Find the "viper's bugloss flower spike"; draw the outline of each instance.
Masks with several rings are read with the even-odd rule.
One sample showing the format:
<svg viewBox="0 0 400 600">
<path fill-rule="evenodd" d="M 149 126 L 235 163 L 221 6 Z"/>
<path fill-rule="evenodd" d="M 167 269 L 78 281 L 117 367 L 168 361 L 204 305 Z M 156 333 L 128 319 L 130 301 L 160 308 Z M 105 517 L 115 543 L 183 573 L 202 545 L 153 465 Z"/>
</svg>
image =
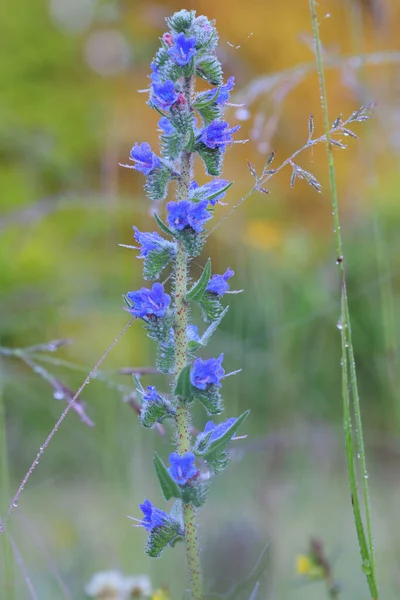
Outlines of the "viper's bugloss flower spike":
<svg viewBox="0 0 400 600">
<path fill-rule="evenodd" d="M 222 387 L 221 380 L 225 374 L 225 370 L 222 366 L 224 355 L 223 353 L 216 359 L 212 358 L 204 360 L 198 357 L 194 362 L 191 370 L 190 377 L 191 384 L 195 387 L 201 390 L 206 390 L 209 386 L 213 385 L 218 387 Z"/>
<path fill-rule="evenodd" d="M 197 39 L 195 37 L 191 38 L 187 38 L 184 33 L 180 33 L 173 37 L 173 45 L 168 48 L 168 53 L 178 65 L 182 67 L 188 64 L 192 58 L 196 55 L 197 51 L 196 50 Z"/>
<path fill-rule="evenodd" d="M 225 152 L 226 146 L 232 144 L 233 142 L 232 134 L 240 129 L 240 125 L 230 128 L 228 123 L 224 121 L 219 121 L 215 120 L 202 130 L 198 138 L 198 140 L 211 149 L 219 148 Z"/>
<path fill-rule="evenodd" d="M 181 456 L 176 452 L 172 452 L 169 457 L 170 466 L 168 471 L 172 478 L 180 485 L 184 485 L 191 479 L 197 475 L 198 471 L 195 465 L 195 456 L 192 452 L 188 452 Z"/>
<path fill-rule="evenodd" d="M 230 287 L 228 281 L 234 274 L 234 270 L 233 272 L 229 267 L 223 275 L 215 274 L 212 276 L 207 286 L 206 290 L 211 293 L 221 296 L 228 292 Z"/>
<path fill-rule="evenodd" d="M 163 110 L 167 110 L 171 108 L 171 106 L 177 102 L 179 97 L 178 93 L 175 89 L 175 85 L 172 80 L 168 80 L 163 83 L 153 82 L 152 89 L 151 97 L 151 101 L 154 105 Z"/>
<path fill-rule="evenodd" d="M 163 317 L 167 309 L 171 302 L 171 297 L 165 293 L 163 285 L 159 283 L 155 283 L 151 290 L 147 288 L 142 288 L 137 291 L 127 292 L 126 297 L 132 305 L 131 307 L 127 309 L 133 316 L 143 318 L 148 317 L 153 315 L 157 317 Z"/>
<path fill-rule="evenodd" d="M 140 144 L 136 143 L 130 152 L 130 159 L 136 163 L 133 168 L 147 175 L 148 175 L 158 167 L 160 166 L 161 162 L 158 156 L 151 150 L 151 146 L 146 141 Z"/>
<path fill-rule="evenodd" d="M 227 430 L 238 420 L 233 417 L 228 419 L 224 422 L 219 424 L 215 424 L 212 420 L 207 422 L 204 429 L 204 433 L 212 432 L 209 439 L 209 442 L 215 441 L 224 435 Z"/>
<path fill-rule="evenodd" d="M 195 203 L 188 200 L 184 200 L 179 202 L 171 202 L 167 204 L 167 210 L 168 214 L 167 221 L 170 227 L 178 231 L 180 231 L 187 227 L 189 227 L 197 233 L 201 233 L 203 231 L 205 222 L 206 222 L 213 217 L 207 210 L 208 203 L 206 200 L 201 202 Z"/>
</svg>

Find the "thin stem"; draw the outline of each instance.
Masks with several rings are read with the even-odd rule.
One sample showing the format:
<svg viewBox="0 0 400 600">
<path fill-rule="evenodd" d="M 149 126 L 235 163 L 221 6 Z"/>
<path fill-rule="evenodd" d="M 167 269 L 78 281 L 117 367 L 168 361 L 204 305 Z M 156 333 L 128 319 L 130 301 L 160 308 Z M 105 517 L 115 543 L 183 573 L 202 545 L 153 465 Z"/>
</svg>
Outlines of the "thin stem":
<svg viewBox="0 0 400 600">
<path fill-rule="evenodd" d="M 186 299 L 187 281 L 188 257 L 183 245 L 179 242 L 175 268 L 175 378 L 177 379 L 179 374 L 186 365 L 188 352 L 187 341 L 188 308 Z M 200 561 L 195 510 L 192 504 L 184 504 L 183 509 L 187 566 L 189 575 L 189 584 L 192 600 L 202 600 L 202 575 Z M 190 414 L 187 402 L 177 398 L 176 417 L 177 439 L 176 443 L 178 452 L 181 456 L 190 450 Z M 187 199 L 191 177 L 193 157 L 190 152 L 183 151 L 181 161 L 181 173 L 178 185 L 177 198 L 181 201 Z M 193 90 L 193 77 L 185 78 L 184 92 L 187 103 L 191 105 Z"/>
<path fill-rule="evenodd" d="M 312 21 L 321 97 L 321 101 L 326 137 L 333 220 L 338 264 L 342 283 L 342 316 L 341 329 L 342 351 L 342 389 L 345 412 L 346 450 L 355 521 L 358 536 L 363 567 L 370 590 L 371 596 L 375 600 L 379 597 L 375 577 L 375 568 L 370 501 L 369 496 L 368 476 L 364 446 L 360 405 L 352 340 L 350 316 L 347 295 L 342 241 L 340 229 L 340 223 L 334 159 L 332 149 L 330 127 L 322 52 L 315 0 L 309 0 Z M 356 434 L 363 476 L 362 481 L 365 508 L 367 531 L 367 541 L 366 543 L 359 503 L 358 492 L 354 462 L 354 450 L 351 432 L 350 401 L 348 392 L 349 380 L 347 365 L 348 363 L 350 368 L 350 381 L 353 399 L 356 424 Z"/>
<path fill-rule="evenodd" d="M 0 361 L 0 515 L 5 514 L 7 507 L 7 499 L 10 488 L 6 430 L 5 413 L 5 408 L 1 377 L 1 372 L 2 366 Z M 3 558 L 2 565 L 0 563 L 0 575 L 3 574 L 1 588 L 4 594 L 4 598 L 11 600 L 15 599 L 14 578 L 14 565 L 11 538 L 8 531 L 5 531 L 3 536 L 0 536 L 0 554 Z M 0 531 L 1 529 L 1 520 L 0 522 Z"/>
</svg>

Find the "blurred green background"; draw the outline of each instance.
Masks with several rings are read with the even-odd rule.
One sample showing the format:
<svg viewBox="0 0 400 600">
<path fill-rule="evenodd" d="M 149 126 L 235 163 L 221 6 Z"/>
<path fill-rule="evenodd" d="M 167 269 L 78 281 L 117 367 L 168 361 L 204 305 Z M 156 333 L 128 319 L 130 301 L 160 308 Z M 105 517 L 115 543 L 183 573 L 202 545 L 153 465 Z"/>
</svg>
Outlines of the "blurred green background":
<svg viewBox="0 0 400 600">
<path fill-rule="evenodd" d="M 230 207 L 253 186 L 246 160 L 261 170 L 267 154 L 275 148 L 277 165 L 306 143 L 308 115 L 314 114 L 316 135 L 323 133 L 308 2 L 260 0 L 157 2 L 150 0 L 18 0 L 0 3 L 0 347 L 19 348 L 71 337 L 75 342 L 54 352 L 35 354 L 35 361 L 74 391 L 127 322 L 120 295 L 142 286 L 141 265 L 134 252 L 117 246 L 132 243 L 132 226 L 153 230 L 150 206 L 142 191 L 142 174 L 120 168 L 135 141 L 157 144 L 157 115 L 145 105 L 148 67 L 164 29 L 164 17 L 183 7 L 217 19 L 226 76 L 236 75 L 236 102 L 245 106 L 228 108 L 227 119 L 242 125 L 241 136 L 251 141 L 228 150 L 223 177 L 236 181 L 228 197 Z M 255 195 L 218 228 L 206 247 L 216 272 L 235 269 L 234 287 L 246 292 L 230 298 L 230 311 L 208 350 L 211 356 L 224 351 L 227 370 L 244 369 L 223 386 L 228 417 L 252 408 L 247 424 L 248 439 L 238 442 L 227 473 L 216 479 L 201 518 L 201 542 L 211 578 L 222 572 L 225 581 L 252 566 L 263 543 L 272 542 L 267 579 L 268 597 L 287 600 L 324 598 L 324 584 L 304 585 L 295 570 L 296 556 L 306 550 L 311 534 L 323 540 L 346 599 L 363 599 L 369 596 L 359 562 L 343 449 L 338 281 L 324 144 L 297 159 L 325 186 L 321 196 L 301 180 L 291 189 L 288 169 L 271 181 L 269 196 Z M 400 528 L 398 523 L 400 448 L 400 408 L 398 359 L 400 276 L 400 107 L 399 3 L 395 0 L 320 0 L 318 9 L 325 54 L 331 117 L 346 116 L 366 102 L 378 102 L 372 121 L 354 126 L 360 141 L 350 139 L 348 149 L 335 151 L 356 354 L 370 473 L 378 573 L 383 599 L 400 597 Z M 154 448 L 166 459 L 170 450 L 170 436 L 141 430 L 133 410 L 124 400 L 132 388 L 132 378 L 115 374 L 122 367 L 153 366 L 155 348 L 135 322 L 102 365 L 102 374 L 85 389 L 82 398 L 95 427 L 86 427 L 72 411 L 50 443 L 8 524 L 39 600 L 83 599 L 83 587 L 94 571 L 116 568 L 128 573 L 149 573 L 155 585 L 167 584 L 173 598 L 180 598 L 184 585 L 181 548 L 165 552 L 161 560 L 149 560 L 142 551 L 146 533 L 132 529 L 125 515 L 140 516 L 137 505 L 146 497 L 162 504 L 151 462 Z M 10 483 L 0 488 L 3 511 L 66 404 L 53 398 L 52 386 L 16 357 L 1 356 L 1 389 L 6 415 L 6 438 Z M 19 567 L 15 565 L 16 599 L 31 599 Z M 160 375 L 142 379 L 167 391 L 167 382 Z M 207 420 L 200 410 L 196 416 L 199 427 Z M 218 207 L 218 217 L 230 209 Z M 205 178 L 198 163 L 198 180 Z"/>
</svg>

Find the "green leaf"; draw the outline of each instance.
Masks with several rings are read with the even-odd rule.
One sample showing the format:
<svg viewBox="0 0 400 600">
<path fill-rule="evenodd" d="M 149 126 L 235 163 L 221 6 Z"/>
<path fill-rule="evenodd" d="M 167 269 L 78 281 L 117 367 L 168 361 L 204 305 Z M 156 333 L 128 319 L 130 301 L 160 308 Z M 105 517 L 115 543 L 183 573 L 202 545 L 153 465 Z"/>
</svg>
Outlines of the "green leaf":
<svg viewBox="0 0 400 600">
<path fill-rule="evenodd" d="M 215 386 L 211 386 L 206 390 L 200 390 L 192 385 L 192 397 L 196 400 L 202 403 L 207 412 L 208 415 L 217 415 L 222 413 L 223 409 L 222 401 L 220 393 L 219 388 Z"/>
<path fill-rule="evenodd" d="M 221 149 L 218 147 L 214 149 L 209 148 L 201 142 L 197 142 L 196 149 L 199 154 L 203 160 L 206 168 L 206 172 L 210 175 L 216 176 L 220 175 L 222 171 L 222 167 L 223 159 L 224 155 Z"/>
<path fill-rule="evenodd" d="M 200 77 L 204 79 L 213 85 L 221 85 L 223 82 L 222 68 L 220 63 L 216 57 L 212 56 L 207 56 L 196 65 L 196 74 Z"/>
<path fill-rule="evenodd" d="M 210 279 L 211 273 L 211 262 L 209 258 L 204 268 L 201 276 L 188 293 L 187 292 L 186 299 L 189 301 L 200 301 L 203 296 L 205 292 Z"/>
<path fill-rule="evenodd" d="M 179 541 L 184 540 L 184 532 L 180 524 L 171 517 L 166 524 L 161 526 L 155 527 L 149 534 L 145 548 L 145 552 L 151 557 L 158 558 L 161 554 L 167 545 L 174 546 Z"/>
<path fill-rule="evenodd" d="M 166 17 L 167 24 L 174 33 L 186 33 L 194 21 L 195 20 L 196 12 L 195 10 L 187 11 L 186 9 L 182 9 L 174 14 L 172 17 Z"/>
<path fill-rule="evenodd" d="M 182 499 L 183 504 L 188 504 L 190 503 L 194 506 L 198 508 L 202 506 L 205 503 L 210 485 L 210 482 L 197 482 L 192 484 L 188 483 L 187 485 L 181 487 Z"/>
<path fill-rule="evenodd" d="M 170 346 L 169 343 L 159 343 L 157 350 L 156 365 L 157 369 L 162 373 L 169 374 L 174 372 L 175 360 L 175 350 L 174 346 Z"/>
<path fill-rule="evenodd" d="M 156 452 L 153 459 L 155 468 L 165 500 L 169 500 L 171 498 L 181 498 L 181 491 L 179 486 L 174 480 L 169 473 L 167 468 Z"/>
<path fill-rule="evenodd" d="M 174 394 L 183 400 L 191 400 L 193 394 L 192 390 L 192 386 L 190 381 L 190 377 L 191 365 L 186 365 L 182 370 L 179 375 L 177 381 L 175 389 Z"/>
<path fill-rule="evenodd" d="M 174 232 L 175 238 L 181 241 L 188 255 L 192 257 L 196 257 L 200 254 L 205 242 L 206 238 L 204 233 L 197 234 L 193 229 L 187 227 L 182 230 Z"/>
<path fill-rule="evenodd" d="M 154 213 L 154 216 L 155 220 L 162 231 L 168 235 L 174 237 L 174 235 L 173 233 L 168 227 L 157 214 L 158 213 Z"/>
<path fill-rule="evenodd" d="M 202 450 L 195 453 L 200 455 L 206 459 L 207 461 L 210 457 L 211 460 L 213 456 L 216 456 L 223 452 L 241 425 L 243 423 L 250 413 L 250 409 L 241 414 L 237 419 L 226 431 L 222 436 L 206 444 L 206 447 Z"/>
<path fill-rule="evenodd" d="M 223 318 L 229 310 L 229 306 L 227 306 L 219 315 L 217 319 L 212 322 L 206 330 L 200 339 L 200 345 L 202 346 L 206 346 L 209 340 L 218 327 Z"/>
<path fill-rule="evenodd" d="M 199 303 L 202 311 L 202 315 L 205 322 L 213 322 L 221 319 L 221 316 L 224 310 L 220 302 L 220 298 L 217 294 L 206 292 L 201 299 Z"/>
<path fill-rule="evenodd" d="M 162 164 L 150 172 L 146 179 L 146 182 L 144 187 L 147 194 L 150 199 L 154 201 L 159 201 L 165 199 L 167 193 L 167 189 L 169 181 L 173 178 L 175 178 L 175 176 L 170 168 L 166 164 Z"/>
<path fill-rule="evenodd" d="M 156 250 L 150 251 L 144 259 L 143 270 L 143 277 L 147 280 L 157 280 L 172 258 L 175 254 L 175 250 L 173 244 L 165 241 L 165 248 L 161 247 Z M 169 246 L 166 244 L 172 244 Z"/>
</svg>

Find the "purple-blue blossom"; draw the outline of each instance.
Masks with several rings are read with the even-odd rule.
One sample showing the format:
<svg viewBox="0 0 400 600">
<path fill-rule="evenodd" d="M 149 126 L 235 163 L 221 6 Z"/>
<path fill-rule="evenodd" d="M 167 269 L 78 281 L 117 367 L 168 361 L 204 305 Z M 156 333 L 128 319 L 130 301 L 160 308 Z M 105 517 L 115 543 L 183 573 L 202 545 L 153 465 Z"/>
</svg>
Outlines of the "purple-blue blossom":
<svg viewBox="0 0 400 600">
<path fill-rule="evenodd" d="M 198 100 L 205 101 L 203 100 L 210 101 L 215 98 L 215 103 L 222 106 L 228 102 L 230 98 L 230 93 L 233 89 L 235 84 L 235 77 L 231 76 L 228 80 L 227 83 L 219 88 L 212 90 L 199 94 Z"/>
<path fill-rule="evenodd" d="M 148 175 L 158 167 L 161 163 L 159 158 L 153 151 L 152 153 L 151 146 L 146 142 L 139 144 L 137 142 L 130 152 L 130 159 L 136 163 L 133 168 L 140 171 L 146 175 Z"/>
<path fill-rule="evenodd" d="M 208 201 L 206 200 L 196 203 L 186 200 L 178 202 L 169 202 L 167 205 L 167 213 L 168 211 L 167 221 L 170 227 L 181 232 L 186 227 L 190 227 L 197 233 L 203 232 L 203 227 L 205 222 L 212 218 L 212 215 L 207 211 Z"/>
<path fill-rule="evenodd" d="M 165 135 L 170 135 L 174 133 L 176 131 L 170 120 L 166 117 L 161 117 L 158 123 L 159 128 L 163 131 Z"/>
<path fill-rule="evenodd" d="M 177 102 L 178 98 L 178 94 L 175 89 L 175 85 L 172 80 L 168 80 L 163 83 L 153 82 L 151 99 L 152 103 L 162 110 L 166 110 L 170 109 L 173 104 Z"/>
<path fill-rule="evenodd" d="M 240 127 L 240 125 L 230 128 L 228 122 L 215 120 L 202 130 L 198 139 L 210 149 L 214 149 L 219 148 L 225 152 L 226 146 L 233 143 L 232 134 L 236 132 Z"/>
<path fill-rule="evenodd" d="M 194 180 L 191 184 L 189 193 L 190 197 L 204 198 L 208 199 L 218 193 L 219 191 L 224 189 L 230 183 L 226 180 L 222 179 L 215 179 L 202 186 L 198 186 L 198 185 Z M 215 206 L 221 199 L 225 197 L 227 191 L 225 191 L 208 200 L 208 201 L 211 206 Z"/>
<path fill-rule="evenodd" d="M 166 525 L 169 519 L 169 515 L 160 509 L 156 508 L 151 502 L 150 500 L 146 499 L 143 503 L 138 506 L 142 511 L 144 516 L 140 523 L 142 527 L 143 527 L 149 532 L 153 530 L 157 527 Z"/>
<path fill-rule="evenodd" d="M 228 281 L 234 274 L 234 270 L 233 272 L 229 267 L 223 275 L 215 274 L 212 276 L 207 286 L 206 290 L 211 293 L 221 296 L 228 292 L 230 287 Z"/>
<path fill-rule="evenodd" d="M 208 421 L 204 429 L 204 433 L 208 433 L 212 431 L 209 441 L 210 442 L 214 441 L 222 437 L 226 432 L 238 419 L 233 417 L 228 419 L 224 423 L 216 424 L 212 421 Z"/>
<path fill-rule="evenodd" d="M 158 401 L 159 397 L 155 386 L 146 386 L 146 391 L 143 395 L 143 400 L 150 402 Z"/>
<path fill-rule="evenodd" d="M 153 60 L 150 65 L 152 72 L 150 75 L 150 77 L 153 83 L 159 82 L 160 75 L 159 74 L 159 70 L 157 66 Z"/>
<path fill-rule="evenodd" d="M 191 38 L 186 38 L 185 33 L 180 33 L 175 35 L 173 39 L 174 44 L 168 49 L 168 53 L 179 66 L 183 66 L 187 65 L 196 54 L 196 48 L 197 40 L 195 37 Z"/>
<path fill-rule="evenodd" d="M 131 291 L 126 294 L 127 299 L 131 302 L 133 306 L 127 309 L 130 314 L 142 318 L 150 316 L 163 317 L 171 301 L 170 296 L 164 292 L 164 288 L 162 284 L 156 282 L 152 287 L 152 289 L 142 288 L 137 291 Z"/>
<path fill-rule="evenodd" d="M 135 226 L 133 227 L 134 233 L 134 237 L 140 246 L 139 250 L 140 250 L 139 258 L 146 258 L 150 252 L 154 251 L 159 250 L 161 245 L 165 244 L 165 240 L 156 232 L 140 232 Z"/>
<path fill-rule="evenodd" d="M 216 359 L 212 358 L 204 360 L 200 358 L 196 359 L 193 364 L 190 376 L 191 384 L 195 387 L 201 390 L 206 390 L 208 386 L 213 385 L 221 388 L 221 380 L 225 374 L 225 370 L 222 366 L 224 355 L 222 354 Z"/>
<path fill-rule="evenodd" d="M 198 471 L 195 465 L 195 455 L 191 452 L 186 452 L 182 457 L 176 452 L 172 452 L 169 457 L 170 466 L 168 470 L 171 477 L 180 485 L 184 485 L 192 478 L 197 475 Z"/>
</svg>

